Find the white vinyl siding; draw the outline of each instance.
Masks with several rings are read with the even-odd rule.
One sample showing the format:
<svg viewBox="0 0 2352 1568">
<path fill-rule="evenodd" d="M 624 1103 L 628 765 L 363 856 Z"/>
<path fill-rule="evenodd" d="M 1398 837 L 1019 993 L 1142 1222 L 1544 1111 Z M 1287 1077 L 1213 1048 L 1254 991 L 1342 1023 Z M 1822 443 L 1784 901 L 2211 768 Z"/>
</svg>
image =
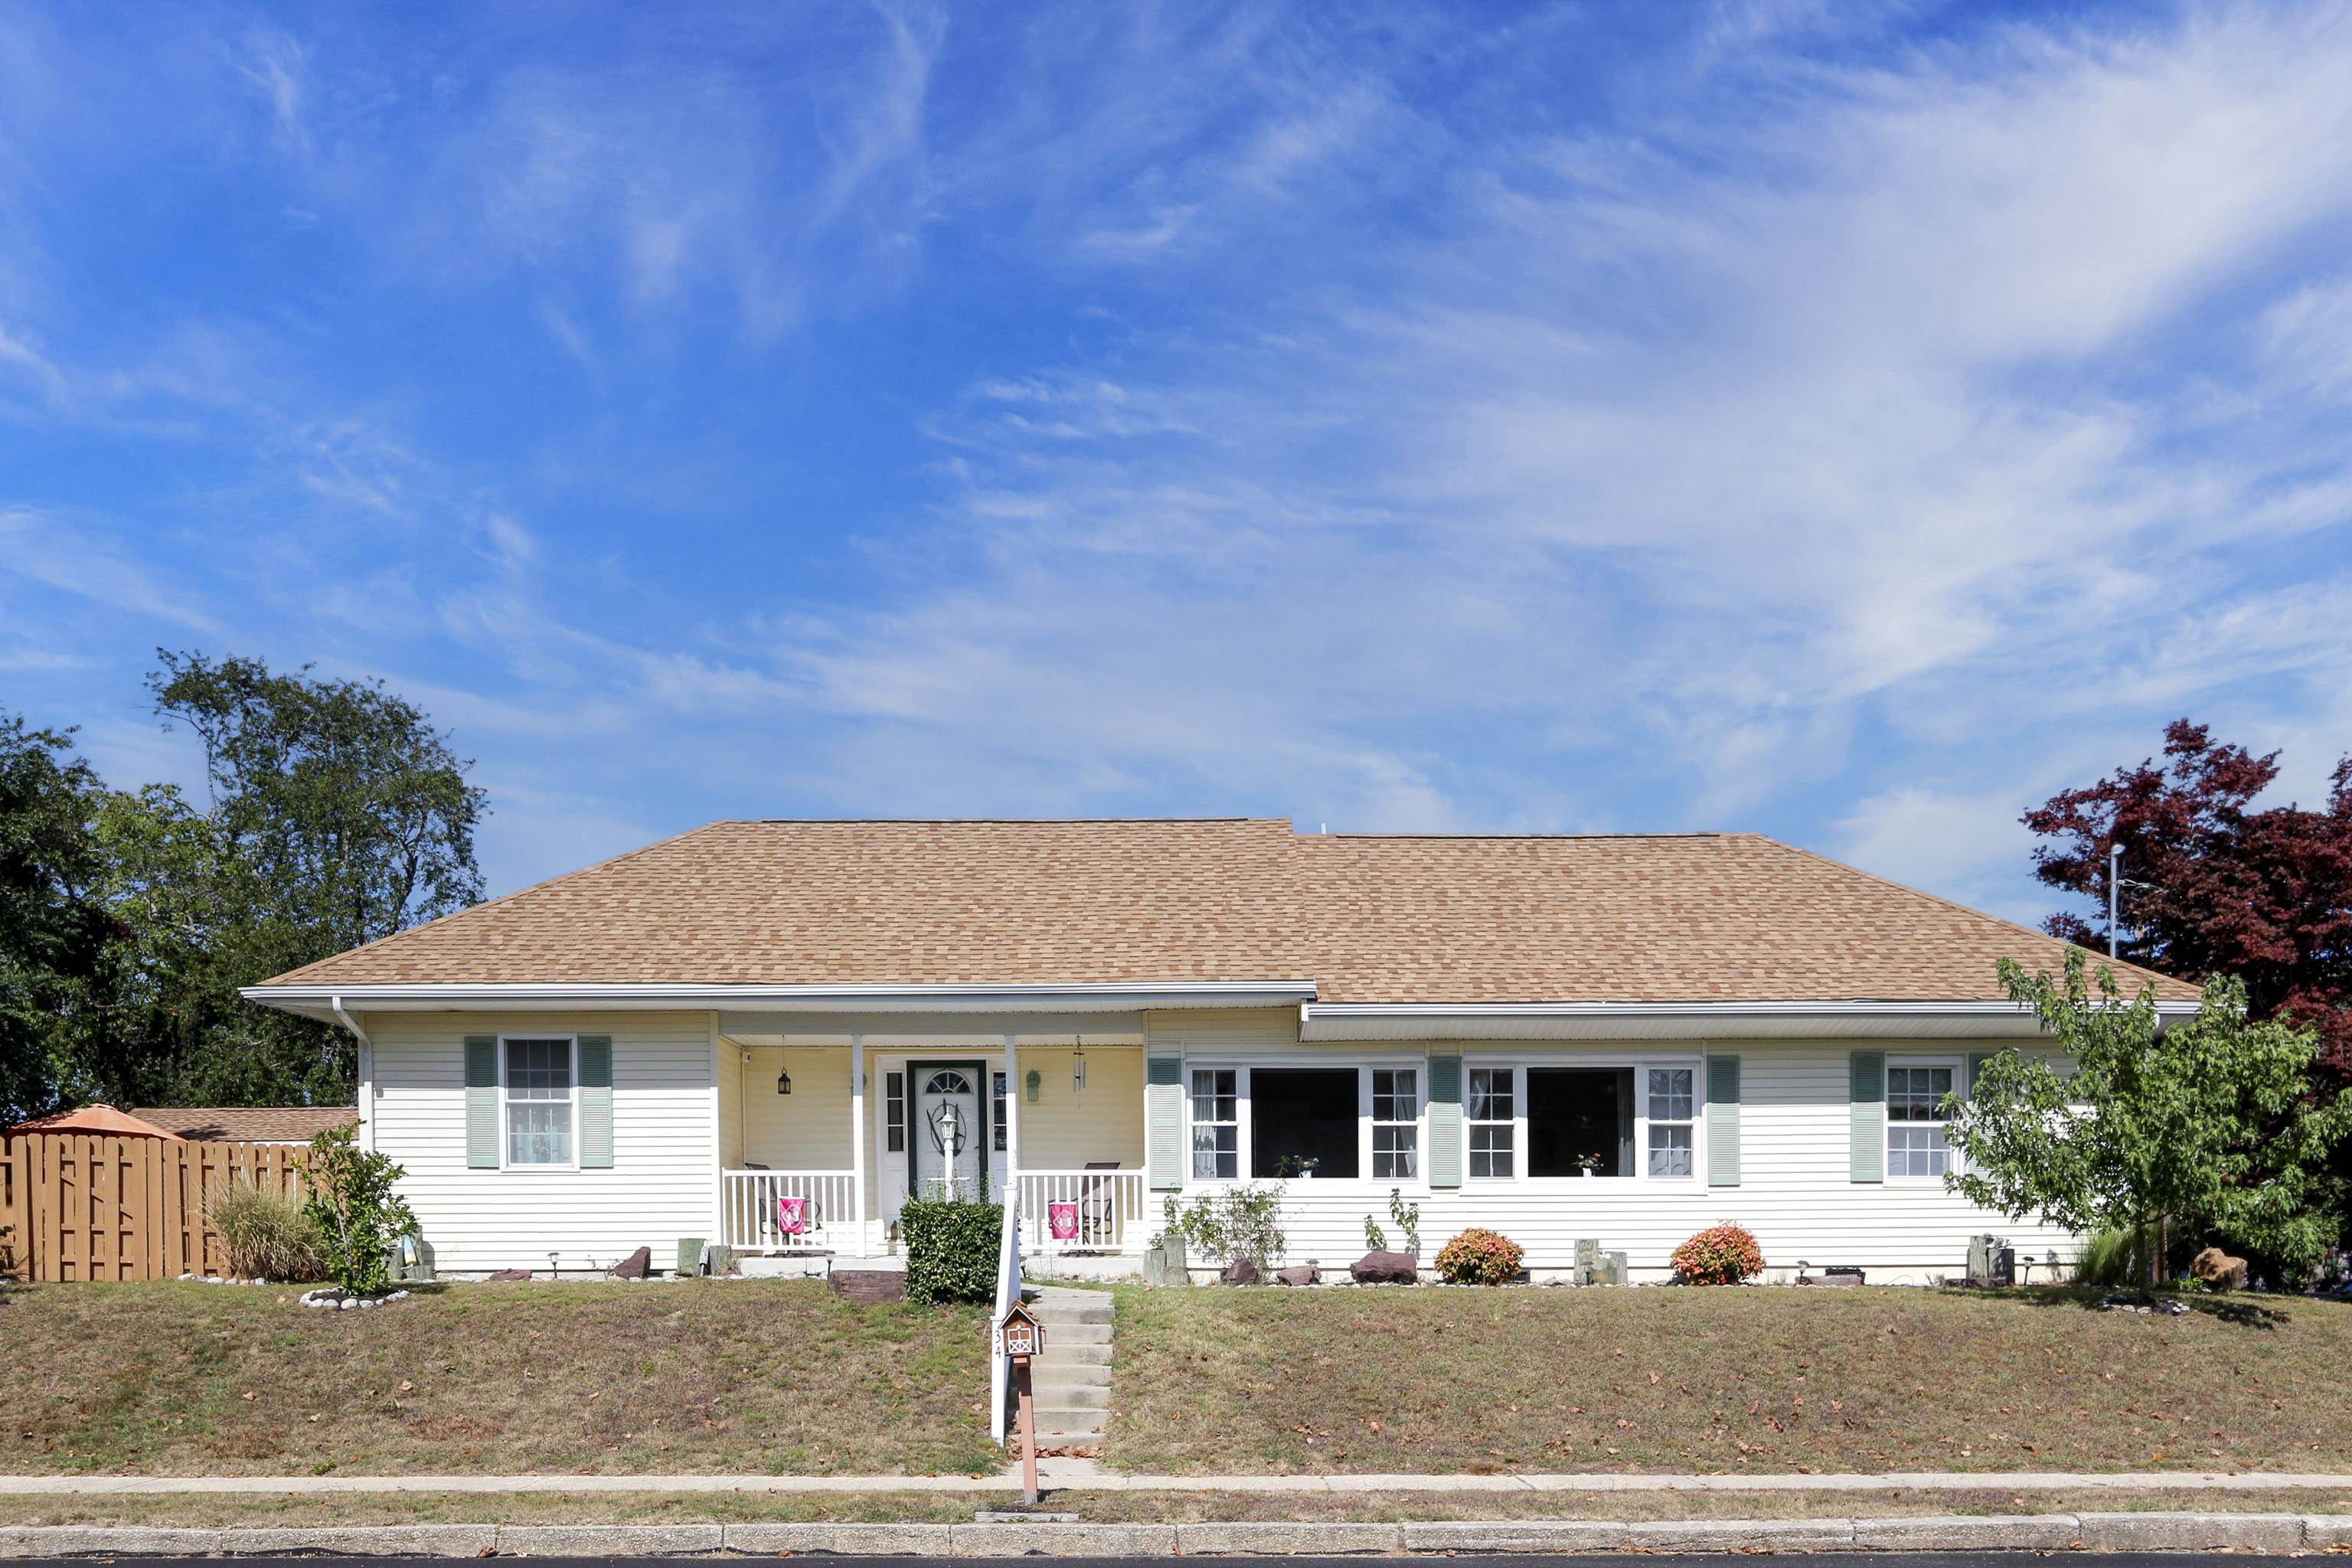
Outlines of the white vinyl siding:
<svg viewBox="0 0 2352 1568">
<path fill-rule="evenodd" d="M 362 1021 L 373 1043 L 379 1149 L 405 1169 L 400 1184 L 443 1270 L 464 1272 L 519 1267 L 544 1272 L 554 1262 L 566 1272 L 604 1269 L 643 1244 L 664 1258 L 679 1237 L 709 1236 L 718 1159 L 710 1024 L 707 1014 L 548 1015 L 371 1014 Z M 463 1040 L 467 1036 L 575 1037 L 608 1034 L 613 1041 L 614 1163 L 610 1170 L 524 1165 L 491 1170 L 467 1167 Z"/>
</svg>

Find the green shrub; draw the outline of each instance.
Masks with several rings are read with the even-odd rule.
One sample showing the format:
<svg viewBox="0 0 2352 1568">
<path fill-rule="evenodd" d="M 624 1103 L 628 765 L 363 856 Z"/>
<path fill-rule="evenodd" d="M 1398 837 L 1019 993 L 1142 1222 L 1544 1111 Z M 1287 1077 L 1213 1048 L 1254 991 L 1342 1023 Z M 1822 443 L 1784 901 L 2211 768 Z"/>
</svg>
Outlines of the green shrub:
<svg viewBox="0 0 2352 1568">
<path fill-rule="evenodd" d="M 1284 1185 L 1277 1182 L 1263 1187 L 1253 1184 L 1196 1197 L 1190 1205 L 1181 1206 L 1172 1196 L 1164 1202 L 1165 1226 L 1154 1245 L 1166 1238 L 1179 1239 L 1210 1259 L 1226 1262 L 1245 1259 L 1264 1272 L 1286 1252 L 1286 1238 L 1280 1226 Z"/>
<path fill-rule="evenodd" d="M 1500 1285 L 1517 1281 L 1522 1269 L 1523 1251 L 1520 1246 L 1493 1229 L 1473 1227 L 1452 1238 L 1439 1252 L 1434 1264 L 1441 1279 L 1450 1284 Z"/>
<path fill-rule="evenodd" d="M 926 1303 L 950 1300 L 991 1302 L 994 1298 L 1003 1212 L 1001 1205 L 973 1202 L 909 1199 L 900 1210 L 900 1227 L 908 1249 L 907 1287 L 908 1300 Z"/>
<path fill-rule="evenodd" d="M 318 1133 L 304 1156 L 305 1213 L 321 1237 L 328 1270 L 341 1289 L 354 1295 L 379 1295 L 389 1289 L 389 1252 L 400 1237 L 416 1233 L 416 1221 L 404 1200 L 392 1190 L 404 1171 L 381 1153 L 357 1148 L 354 1128 L 348 1125 Z"/>
<path fill-rule="evenodd" d="M 1737 1224 L 1723 1223 L 1696 1234 L 1676 1248 L 1669 1262 L 1682 1283 L 1700 1285 L 1735 1285 L 1763 1271 L 1766 1264 L 1759 1244 L 1751 1233 Z"/>
<path fill-rule="evenodd" d="M 2095 1232 L 2084 1243 L 2075 1258 L 2074 1283 L 2098 1287 L 2138 1286 L 2147 1279 L 2150 1236 L 2146 1228 L 2116 1227 Z"/>
<path fill-rule="evenodd" d="M 246 1177 L 234 1176 L 208 1191 L 203 1209 L 207 1225 L 219 1235 L 230 1274 L 238 1278 L 257 1278 L 281 1282 L 314 1280 L 324 1275 L 323 1249 L 319 1230 L 295 1196 L 261 1187 Z"/>
</svg>

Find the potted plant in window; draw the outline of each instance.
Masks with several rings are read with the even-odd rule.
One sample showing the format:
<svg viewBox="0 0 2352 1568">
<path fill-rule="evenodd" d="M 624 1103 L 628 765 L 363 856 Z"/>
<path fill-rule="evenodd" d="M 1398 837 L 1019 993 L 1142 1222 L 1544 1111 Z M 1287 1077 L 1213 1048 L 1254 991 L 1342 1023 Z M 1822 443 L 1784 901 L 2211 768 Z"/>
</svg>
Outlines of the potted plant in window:
<svg viewBox="0 0 2352 1568">
<path fill-rule="evenodd" d="M 1591 1152 L 1578 1156 L 1576 1162 L 1582 1176 L 1586 1178 L 1595 1177 L 1602 1161 L 1602 1155 L 1597 1152 Z"/>
</svg>

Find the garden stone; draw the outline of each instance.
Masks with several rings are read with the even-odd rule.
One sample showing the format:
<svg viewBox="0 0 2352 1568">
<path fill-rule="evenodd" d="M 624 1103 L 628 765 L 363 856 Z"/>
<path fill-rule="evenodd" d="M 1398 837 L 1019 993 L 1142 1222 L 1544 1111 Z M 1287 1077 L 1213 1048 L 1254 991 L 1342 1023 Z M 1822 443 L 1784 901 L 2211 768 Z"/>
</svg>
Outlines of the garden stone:
<svg viewBox="0 0 2352 1568">
<path fill-rule="evenodd" d="M 648 1277 L 651 1264 L 651 1250 L 649 1247 L 642 1246 L 610 1269 L 610 1277 L 620 1279 L 643 1280 Z"/>
<path fill-rule="evenodd" d="M 1417 1279 L 1416 1261 L 1408 1254 L 1394 1251 L 1376 1250 L 1367 1254 L 1349 1268 L 1350 1276 L 1360 1284 L 1412 1284 Z"/>
<path fill-rule="evenodd" d="M 2190 1265 L 2191 1275 L 2206 1284 L 2231 1289 L 2242 1289 L 2247 1286 L 2248 1260 L 2226 1253 L 2217 1247 L 2208 1247 L 2197 1254 Z"/>
<path fill-rule="evenodd" d="M 1297 1287 L 1313 1286 L 1320 1282 L 1320 1270 L 1313 1265 L 1289 1267 L 1277 1271 L 1276 1278 L 1280 1284 Z"/>
<path fill-rule="evenodd" d="M 529 1280 L 532 1278 L 530 1270 L 509 1268 L 493 1271 L 487 1278 L 489 1282 L 509 1282 Z"/>
<path fill-rule="evenodd" d="M 1255 1285 L 1261 1282 L 1262 1276 L 1256 1265 L 1247 1258 L 1237 1258 L 1228 1264 L 1221 1276 L 1223 1282 L 1229 1285 L 1243 1286 Z"/>
</svg>

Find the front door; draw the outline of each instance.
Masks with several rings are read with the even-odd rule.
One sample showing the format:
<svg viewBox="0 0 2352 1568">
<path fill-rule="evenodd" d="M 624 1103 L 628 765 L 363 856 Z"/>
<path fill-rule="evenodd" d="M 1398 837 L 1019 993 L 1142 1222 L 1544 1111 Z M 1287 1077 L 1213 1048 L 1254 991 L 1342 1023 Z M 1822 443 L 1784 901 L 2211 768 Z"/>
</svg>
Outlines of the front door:
<svg viewBox="0 0 2352 1568">
<path fill-rule="evenodd" d="M 913 1090 L 909 1105 L 910 1195 L 922 1200 L 950 1196 L 966 1201 L 982 1201 L 988 1194 L 990 1132 L 988 1124 L 987 1068 L 980 1062 L 908 1064 Z"/>
</svg>

